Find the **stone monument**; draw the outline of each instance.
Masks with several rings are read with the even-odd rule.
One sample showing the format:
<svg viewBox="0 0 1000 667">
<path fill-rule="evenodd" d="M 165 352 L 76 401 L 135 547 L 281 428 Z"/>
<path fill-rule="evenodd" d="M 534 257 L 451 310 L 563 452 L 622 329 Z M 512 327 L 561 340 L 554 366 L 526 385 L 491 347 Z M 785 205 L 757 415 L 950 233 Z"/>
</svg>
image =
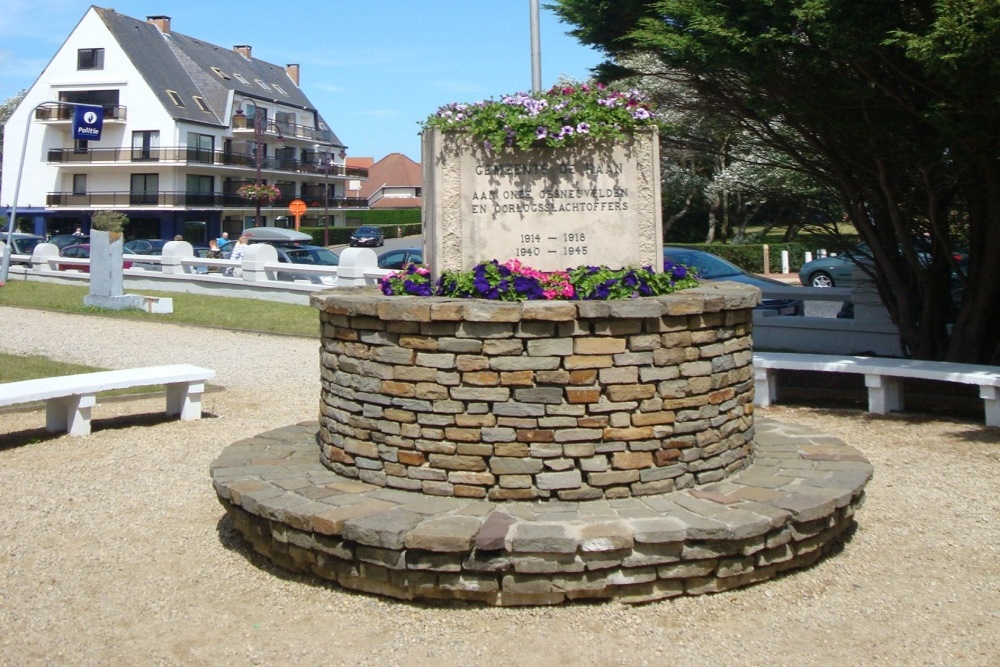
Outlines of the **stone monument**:
<svg viewBox="0 0 1000 667">
<path fill-rule="evenodd" d="M 577 599 L 616 599 L 632 603 L 721 591 L 766 580 L 786 570 L 809 565 L 838 545 L 862 502 L 872 467 L 859 452 L 830 437 L 769 422 L 759 429 L 753 420 L 752 312 L 760 297 L 757 288 L 732 283 L 716 283 L 646 298 L 509 301 L 421 296 L 386 296 L 373 289 L 333 289 L 313 295 L 322 331 L 320 412 L 317 423 L 290 426 L 230 445 L 211 466 L 215 489 L 235 526 L 257 551 L 287 569 L 314 573 L 348 588 L 406 599 L 467 600 L 496 605 L 556 604 Z M 482 261 L 517 259 L 534 269 L 554 271 L 584 265 L 663 267 L 656 131 L 644 129 L 562 145 L 529 146 L 532 132 L 540 142 L 555 131 L 542 123 L 548 107 L 564 135 L 589 133 L 587 122 L 568 120 L 562 109 L 586 106 L 578 90 L 560 96 L 504 98 L 524 113 L 497 124 L 492 141 L 435 126 L 424 132 L 424 251 L 433 272 L 470 270 Z M 642 116 L 632 97 L 587 90 L 592 102 Z M 451 105 L 437 117 L 463 120 L 484 106 Z M 519 119 L 525 122 L 517 149 L 502 144 Z"/>
</svg>

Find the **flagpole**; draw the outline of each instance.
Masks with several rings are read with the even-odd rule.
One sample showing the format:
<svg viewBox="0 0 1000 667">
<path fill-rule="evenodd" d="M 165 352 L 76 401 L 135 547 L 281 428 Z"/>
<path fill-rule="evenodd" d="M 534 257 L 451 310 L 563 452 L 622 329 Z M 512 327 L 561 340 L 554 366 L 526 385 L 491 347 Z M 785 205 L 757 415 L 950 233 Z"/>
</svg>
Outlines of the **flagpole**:
<svg viewBox="0 0 1000 667">
<path fill-rule="evenodd" d="M 537 93 L 541 91 L 541 66 L 539 24 L 539 0 L 529 0 L 530 6 L 531 57 L 532 92 Z"/>
</svg>

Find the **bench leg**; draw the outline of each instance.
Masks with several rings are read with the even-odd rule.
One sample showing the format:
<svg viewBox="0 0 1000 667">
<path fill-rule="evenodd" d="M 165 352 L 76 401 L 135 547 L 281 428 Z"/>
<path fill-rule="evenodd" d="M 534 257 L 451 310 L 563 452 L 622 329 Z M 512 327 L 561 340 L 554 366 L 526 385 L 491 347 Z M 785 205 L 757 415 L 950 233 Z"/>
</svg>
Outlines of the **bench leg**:
<svg viewBox="0 0 1000 667">
<path fill-rule="evenodd" d="M 195 383 L 172 383 L 166 385 L 167 404 L 166 411 L 167 415 L 179 415 L 182 421 L 195 420 L 201 418 L 201 399 L 205 386 L 203 382 Z"/>
<path fill-rule="evenodd" d="M 777 401 L 777 395 L 776 372 L 765 368 L 755 368 L 754 373 L 754 379 L 755 395 L 754 402 L 756 406 L 766 407 Z"/>
<path fill-rule="evenodd" d="M 903 409 L 902 390 L 900 379 L 876 375 L 865 375 L 865 382 L 868 392 L 869 412 L 873 414 L 886 414 L 893 411 L 899 411 Z"/>
<path fill-rule="evenodd" d="M 46 430 L 53 432 L 65 431 L 72 436 L 85 436 L 91 434 L 91 409 L 96 403 L 96 394 L 78 395 L 47 400 L 46 405 Z"/>
<path fill-rule="evenodd" d="M 1000 388 L 992 386 L 980 386 L 980 397 L 984 399 L 985 415 L 985 422 L 987 426 L 1000 427 Z"/>
</svg>

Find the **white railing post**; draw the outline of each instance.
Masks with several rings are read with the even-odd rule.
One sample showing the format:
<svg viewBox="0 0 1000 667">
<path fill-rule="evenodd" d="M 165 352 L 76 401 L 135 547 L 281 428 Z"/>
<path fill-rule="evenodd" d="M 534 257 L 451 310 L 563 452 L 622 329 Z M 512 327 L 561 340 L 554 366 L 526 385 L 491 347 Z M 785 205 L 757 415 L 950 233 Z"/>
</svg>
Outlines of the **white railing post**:
<svg viewBox="0 0 1000 667">
<path fill-rule="evenodd" d="M 369 248 L 347 248 L 340 253 L 340 262 L 337 268 L 337 286 L 359 286 L 367 284 L 366 273 L 378 268 L 377 263 L 377 254 Z"/>
<path fill-rule="evenodd" d="M 790 269 L 789 250 L 781 250 L 781 271 L 784 275 L 790 273 Z"/>
<path fill-rule="evenodd" d="M 242 262 L 242 280 L 250 282 L 267 281 L 268 277 L 265 265 L 269 263 L 274 263 L 278 261 L 278 257 L 277 252 L 274 247 L 266 243 L 258 243 L 249 245 L 246 250 Z M 288 265 L 291 267 L 295 265 Z"/>
<path fill-rule="evenodd" d="M 194 257 L 193 246 L 185 241 L 169 241 L 163 245 L 161 256 L 161 271 L 165 274 L 182 274 L 187 272 L 181 261 L 182 259 Z"/>
</svg>

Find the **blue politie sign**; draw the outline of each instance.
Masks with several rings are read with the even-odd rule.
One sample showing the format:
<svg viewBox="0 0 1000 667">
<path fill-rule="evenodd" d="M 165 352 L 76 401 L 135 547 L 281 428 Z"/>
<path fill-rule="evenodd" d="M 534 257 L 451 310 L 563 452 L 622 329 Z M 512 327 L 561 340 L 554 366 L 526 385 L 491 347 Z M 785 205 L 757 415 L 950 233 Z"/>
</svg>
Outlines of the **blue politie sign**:
<svg viewBox="0 0 1000 667">
<path fill-rule="evenodd" d="M 100 140 L 103 122 L 103 109 L 101 106 L 82 105 L 74 107 L 73 126 L 73 138 L 77 140 L 91 140 L 95 141 Z"/>
</svg>

